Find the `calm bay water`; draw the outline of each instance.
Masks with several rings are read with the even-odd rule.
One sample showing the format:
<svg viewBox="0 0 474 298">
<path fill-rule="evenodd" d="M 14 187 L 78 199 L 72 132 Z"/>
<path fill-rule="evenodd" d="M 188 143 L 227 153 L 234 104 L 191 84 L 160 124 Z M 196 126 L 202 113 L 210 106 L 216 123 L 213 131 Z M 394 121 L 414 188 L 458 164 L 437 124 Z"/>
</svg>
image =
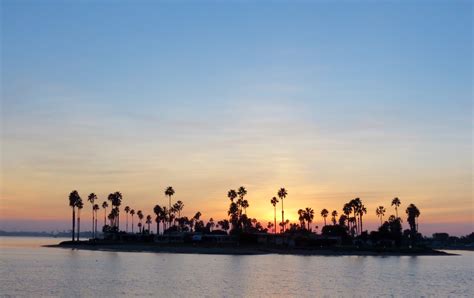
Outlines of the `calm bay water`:
<svg viewBox="0 0 474 298">
<path fill-rule="evenodd" d="M 54 248 L 44 248 L 40 245 L 58 243 L 62 239 L 23 237 L 0 237 L 0 296 L 158 296 L 181 297 L 206 296 L 210 297 L 261 296 L 303 296 L 307 297 L 324 296 L 330 297 L 403 296 L 417 297 L 426 296 L 447 297 L 474 296 L 474 252 L 455 251 L 462 256 L 381 257 L 333 256 L 299 256 L 277 255 L 239 256 L 117 252 L 83 251 Z"/>
</svg>

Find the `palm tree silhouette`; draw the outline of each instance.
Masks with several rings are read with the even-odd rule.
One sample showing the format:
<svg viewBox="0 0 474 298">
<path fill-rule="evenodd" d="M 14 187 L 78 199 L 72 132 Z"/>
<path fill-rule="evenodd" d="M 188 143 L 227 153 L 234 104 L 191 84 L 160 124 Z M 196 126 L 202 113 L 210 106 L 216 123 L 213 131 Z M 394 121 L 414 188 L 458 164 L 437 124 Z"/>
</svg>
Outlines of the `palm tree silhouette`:
<svg viewBox="0 0 474 298">
<path fill-rule="evenodd" d="M 311 231 L 310 226 L 311 222 L 312 223 L 314 216 L 314 210 L 312 208 L 306 207 L 304 212 L 304 216 L 306 221 L 308 225 L 307 229 L 309 230 L 307 231 Z"/>
<path fill-rule="evenodd" d="M 153 210 L 156 215 L 156 219 L 155 219 L 157 226 L 156 228 L 157 232 L 156 232 L 158 236 L 160 233 L 159 224 L 160 222 L 163 218 L 163 208 L 159 205 L 155 205 L 153 209 Z"/>
<path fill-rule="evenodd" d="M 247 194 L 247 189 L 246 191 L 245 187 L 241 186 L 241 188 L 240 186 L 237 192 L 238 197 L 239 195 L 239 199 L 237 200 L 237 204 L 239 207 L 239 219 L 242 213 L 243 204 L 245 195 Z M 248 205 L 248 202 L 247 203 Z"/>
<path fill-rule="evenodd" d="M 94 225 L 95 220 L 94 203 L 96 199 L 97 201 L 97 196 L 93 193 L 92 193 L 88 195 L 88 200 L 91 204 L 92 208 L 92 238 L 95 238 L 94 232 L 95 234 Z"/>
<path fill-rule="evenodd" d="M 298 213 L 298 220 L 300 221 L 300 225 L 302 229 L 305 228 L 305 211 L 303 209 L 299 209 L 297 213 Z"/>
<path fill-rule="evenodd" d="M 142 220 L 144 217 L 144 216 L 141 210 L 139 210 L 138 212 L 137 210 L 137 215 L 139 219 L 139 226 L 142 227 Z M 142 233 L 142 232 L 141 228 L 139 232 Z"/>
<path fill-rule="evenodd" d="M 69 196 L 69 205 L 72 209 L 72 241 L 75 241 L 75 220 L 76 222 L 75 215 L 75 209 L 77 206 L 78 201 L 82 200 L 81 199 L 81 198 L 77 191 L 75 190 L 71 192 Z"/>
<path fill-rule="evenodd" d="M 288 193 L 287 193 L 286 189 L 282 187 L 278 192 L 277 194 L 281 201 L 282 205 L 282 214 L 283 232 L 284 232 L 286 227 L 286 223 L 284 219 L 284 208 L 283 199 L 285 199 Z"/>
<path fill-rule="evenodd" d="M 102 208 L 104 209 L 104 222 L 103 226 L 107 225 L 106 224 L 106 215 L 107 217 L 106 213 L 107 213 L 108 204 L 105 200 L 102 204 Z"/>
<path fill-rule="evenodd" d="M 171 213 L 171 195 L 172 197 L 175 193 L 175 192 L 172 186 L 170 186 L 165 189 L 165 195 L 169 197 L 169 207 L 168 211 Z M 171 228 L 171 214 L 170 213 L 169 215 L 169 225 Z"/>
<path fill-rule="evenodd" d="M 134 233 L 134 223 L 133 216 L 135 215 L 135 211 L 136 210 L 132 209 L 131 208 L 130 213 L 132 221 L 132 233 Z"/>
<path fill-rule="evenodd" d="M 124 209 L 124 210 L 126 214 L 126 231 L 128 234 L 128 215 L 130 211 L 130 207 L 128 206 L 127 205 Z"/>
<path fill-rule="evenodd" d="M 78 207 L 77 222 L 77 227 L 78 225 L 77 232 L 77 241 L 79 241 L 80 237 L 80 212 L 83 208 L 83 204 L 82 199 L 79 198 L 79 199 L 76 204 L 77 209 Z"/>
<path fill-rule="evenodd" d="M 274 225 L 272 222 L 268 222 L 267 224 L 267 228 L 270 232 L 272 228 L 274 228 Z M 274 233 L 275 233 L 275 229 L 274 229 Z"/>
<path fill-rule="evenodd" d="M 324 221 L 324 226 L 326 226 L 326 219 L 329 213 L 330 212 L 326 209 L 322 209 L 321 212 L 321 216 L 323 217 Z"/>
<path fill-rule="evenodd" d="M 396 197 L 392 200 L 391 205 L 391 206 L 395 206 L 396 216 L 398 219 L 398 207 L 400 206 L 401 202 L 398 197 Z"/>
<path fill-rule="evenodd" d="M 383 217 L 386 211 L 386 209 L 382 206 L 378 206 L 380 207 L 376 208 L 376 214 L 379 218 L 380 216 L 381 227 L 383 223 Z"/>
<path fill-rule="evenodd" d="M 338 216 L 338 212 L 335 210 L 333 210 L 331 214 L 332 218 L 332 221 L 333 225 L 336 225 L 336 221 L 337 223 L 336 217 Z"/>
<path fill-rule="evenodd" d="M 411 204 L 407 207 L 406 212 L 407 216 L 408 214 L 407 220 L 410 226 L 410 229 L 413 235 L 417 233 L 418 229 L 418 225 L 416 221 L 419 216 L 420 216 L 420 212 L 418 208 L 413 204 Z"/>
<path fill-rule="evenodd" d="M 94 238 L 97 238 L 97 213 L 100 208 L 98 204 L 94 204 L 93 209 L 93 210 L 95 214 L 94 232 L 93 235 L 94 233 Z"/>
<path fill-rule="evenodd" d="M 363 223 L 362 219 L 363 215 L 367 213 L 367 209 L 366 208 L 362 203 L 358 209 L 357 214 L 359 215 L 360 229 L 360 235 L 363 231 Z"/>
<path fill-rule="evenodd" d="M 234 200 L 237 196 L 237 192 L 235 190 L 231 189 L 232 190 L 229 190 L 227 195 L 228 197 L 231 201 L 232 203 Z"/>
<path fill-rule="evenodd" d="M 278 200 L 276 197 L 273 197 L 270 201 L 274 208 L 274 234 L 276 234 L 276 206 L 279 201 Z"/>
<path fill-rule="evenodd" d="M 146 219 L 146 223 L 148 226 L 148 233 L 150 233 L 150 224 L 152 223 L 152 219 L 151 215 L 147 215 Z"/>
<path fill-rule="evenodd" d="M 241 205 L 244 210 L 244 214 L 246 214 L 246 210 L 249 206 L 248 200 L 245 199 L 243 200 Z"/>
<path fill-rule="evenodd" d="M 343 212 L 346 217 L 347 221 L 347 227 L 349 231 L 350 229 L 350 215 L 352 212 L 352 207 L 350 203 L 345 203 L 343 207 Z"/>
</svg>

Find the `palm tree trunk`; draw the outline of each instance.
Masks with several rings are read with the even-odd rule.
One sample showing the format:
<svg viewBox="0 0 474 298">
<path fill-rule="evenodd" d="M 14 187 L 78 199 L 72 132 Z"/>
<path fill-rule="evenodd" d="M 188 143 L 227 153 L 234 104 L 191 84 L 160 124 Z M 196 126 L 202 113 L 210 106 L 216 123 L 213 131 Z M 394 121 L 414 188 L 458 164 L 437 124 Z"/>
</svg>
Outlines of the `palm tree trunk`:
<svg viewBox="0 0 474 298">
<path fill-rule="evenodd" d="M 324 217 L 324 226 L 326 226 L 326 217 Z"/>
<path fill-rule="evenodd" d="M 396 205 L 395 210 L 396 208 L 396 215 L 398 219 L 398 207 Z"/>
<path fill-rule="evenodd" d="M 126 213 L 126 231 L 128 234 L 128 213 Z"/>
<path fill-rule="evenodd" d="M 72 221 L 72 241 L 75 241 L 75 219 L 76 221 L 75 216 L 75 209 L 73 206 Z"/>
<path fill-rule="evenodd" d="M 94 238 L 94 210 L 92 206 L 92 230 L 91 228 L 92 234 L 92 238 Z M 93 204 L 92 205 L 93 207 Z"/>
<path fill-rule="evenodd" d="M 274 234 L 276 234 L 276 228 L 277 230 L 276 221 L 276 204 L 274 207 Z"/>
<path fill-rule="evenodd" d="M 80 239 L 80 213 L 78 210 L 77 226 L 78 224 L 77 233 L 77 241 L 81 240 Z"/>
<path fill-rule="evenodd" d="M 156 223 L 156 234 L 159 235 L 159 220 L 157 220 Z"/>
<path fill-rule="evenodd" d="M 134 231 L 134 227 L 133 214 L 132 217 L 132 234 Z"/>
<path fill-rule="evenodd" d="M 96 214 L 95 222 L 94 237 L 95 238 L 97 238 L 97 216 Z"/>
<path fill-rule="evenodd" d="M 285 227 L 284 214 L 284 210 L 283 199 L 281 200 L 282 204 L 282 228 L 283 232 L 285 231 Z"/>
<path fill-rule="evenodd" d="M 363 227 L 362 214 L 360 216 L 360 232 L 362 235 L 363 229 Z"/>
<path fill-rule="evenodd" d="M 104 222 L 103 226 L 107 225 L 106 224 L 106 213 L 107 209 L 105 207 L 104 209 Z"/>
</svg>

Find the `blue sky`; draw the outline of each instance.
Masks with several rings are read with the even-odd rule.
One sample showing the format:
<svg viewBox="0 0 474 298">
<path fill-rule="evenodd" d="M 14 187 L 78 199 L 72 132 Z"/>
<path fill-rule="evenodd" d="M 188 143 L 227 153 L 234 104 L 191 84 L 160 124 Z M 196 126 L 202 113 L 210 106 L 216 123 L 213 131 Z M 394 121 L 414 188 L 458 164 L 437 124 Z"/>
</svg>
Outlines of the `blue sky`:
<svg viewBox="0 0 474 298">
<path fill-rule="evenodd" d="M 210 207 L 209 200 L 224 197 L 228 188 L 246 184 L 255 196 L 255 216 L 267 217 L 267 192 L 283 184 L 293 186 L 294 210 L 310 205 L 314 208 L 339 208 L 352 196 L 361 196 L 373 208 L 397 195 L 425 208 L 428 221 L 450 222 L 455 214 L 472 225 L 473 207 L 472 196 L 472 4 L 467 1 L 268 1 L 232 1 L 228 3 L 212 1 L 137 1 L 2 1 L 2 101 L 3 217 L 13 222 L 13 212 L 40 197 L 51 197 L 41 220 L 68 218 L 66 205 L 58 207 L 70 189 L 83 187 L 84 191 L 109 192 L 119 187 L 147 208 L 167 184 L 179 185 L 191 208 L 214 214 L 224 214 L 226 205 Z M 455 208 L 446 202 L 447 195 L 457 203 Z M 197 194 L 203 189 L 210 194 L 204 199 Z M 22 189 L 26 180 L 30 185 L 29 190 Z"/>
</svg>

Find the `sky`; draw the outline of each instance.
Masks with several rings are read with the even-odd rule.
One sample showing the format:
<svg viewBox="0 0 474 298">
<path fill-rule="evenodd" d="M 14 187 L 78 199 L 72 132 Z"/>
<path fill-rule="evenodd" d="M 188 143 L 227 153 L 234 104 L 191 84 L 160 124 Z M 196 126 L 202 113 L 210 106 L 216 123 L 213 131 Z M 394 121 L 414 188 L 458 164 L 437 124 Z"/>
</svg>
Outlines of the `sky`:
<svg viewBox="0 0 474 298">
<path fill-rule="evenodd" d="M 377 228 L 376 206 L 384 205 L 388 215 L 395 213 L 389 202 L 396 196 L 401 200 L 401 215 L 410 202 L 416 204 L 421 212 L 419 228 L 422 233 L 447 232 L 460 236 L 474 231 L 472 105 L 473 87 L 473 4 L 469 1 L 159 1 L 2 1 L 1 5 L 1 135 L 0 230 L 70 230 L 71 209 L 68 205 L 68 194 L 76 188 L 84 200 L 94 191 L 102 202 L 110 192 L 120 191 L 124 196 L 123 204 L 151 215 L 154 204 L 167 205 L 164 188 L 170 185 L 177 191 L 173 199 L 184 201 L 184 215 L 190 216 L 201 210 L 204 219 L 225 219 L 229 202 L 226 191 L 244 185 L 248 191 L 248 215 L 265 223 L 274 219 L 270 201 L 280 187 L 286 187 L 285 216 L 297 221 L 297 209 L 311 207 L 316 211 L 314 225 L 323 226 L 320 209 L 341 211 L 343 204 L 358 196 L 368 208 L 364 227 Z M 81 231 L 90 229 L 91 206 L 85 204 Z"/>
</svg>

